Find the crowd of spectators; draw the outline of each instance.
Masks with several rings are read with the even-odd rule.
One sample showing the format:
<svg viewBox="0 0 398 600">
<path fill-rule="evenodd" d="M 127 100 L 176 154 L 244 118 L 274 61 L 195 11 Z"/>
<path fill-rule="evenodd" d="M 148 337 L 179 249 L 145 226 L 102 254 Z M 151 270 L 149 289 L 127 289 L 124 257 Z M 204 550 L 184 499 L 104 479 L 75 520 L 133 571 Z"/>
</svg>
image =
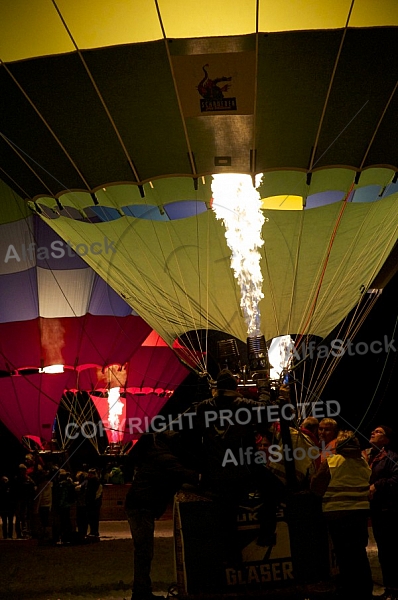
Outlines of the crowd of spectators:
<svg viewBox="0 0 398 600">
<path fill-rule="evenodd" d="M 84 465 L 76 473 L 51 463 L 46 464 L 38 451 L 25 455 L 24 462 L 17 467 L 16 472 L 9 477 L 5 475 L 0 477 L 0 515 L 2 522 L 2 539 L 25 539 L 36 538 L 41 544 L 60 544 L 65 545 L 100 541 L 99 524 L 103 493 L 103 485 L 110 483 L 124 483 L 122 468 L 116 465 L 111 465 L 102 472 L 97 468 Z"/>
<path fill-rule="evenodd" d="M 257 546 L 276 546 L 276 511 L 281 501 L 305 493 L 315 501 L 332 541 L 340 576 L 339 596 L 344 600 L 357 596 L 365 600 L 372 600 L 372 576 L 366 550 L 370 522 L 376 541 L 385 590 L 381 600 L 398 600 L 397 551 L 390 542 L 398 536 L 398 455 L 395 451 L 395 435 L 390 426 L 380 425 L 373 430 L 366 449 L 362 451 L 356 431 L 341 428 L 335 419 L 307 417 L 298 428 L 281 419 L 261 428 L 254 418 L 242 420 L 242 414 L 256 415 L 262 407 L 261 403 L 243 397 L 237 389 L 237 381 L 231 372 L 222 371 L 217 379 L 217 387 L 211 398 L 195 405 L 197 424 L 195 430 L 189 430 L 189 447 L 181 432 L 168 431 L 143 436 L 133 453 L 135 473 L 125 506 L 135 546 L 133 598 L 144 600 L 152 597 L 150 574 L 153 551 L 154 520 L 158 519 L 183 483 L 194 485 L 213 502 L 224 542 L 222 551 L 228 563 L 239 565 L 242 559 L 236 536 L 236 508 L 251 489 L 257 492 L 261 508 L 258 512 L 260 525 Z M 12 477 L 0 476 L 0 513 L 4 539 L 36 537 L 41 543 L 62 544 L 85 543 L 99 540 L 99 522 L 104 484 L 124 484 L 123 468 L 110 462 L 104 472 L 85 466 L 75 473 L 52 465 L 45 465 L 37 453 L 28 455 Z M 278 401 L 282 404 L 289 401 L 288 387 L 281 389 Z"/>
</svg>

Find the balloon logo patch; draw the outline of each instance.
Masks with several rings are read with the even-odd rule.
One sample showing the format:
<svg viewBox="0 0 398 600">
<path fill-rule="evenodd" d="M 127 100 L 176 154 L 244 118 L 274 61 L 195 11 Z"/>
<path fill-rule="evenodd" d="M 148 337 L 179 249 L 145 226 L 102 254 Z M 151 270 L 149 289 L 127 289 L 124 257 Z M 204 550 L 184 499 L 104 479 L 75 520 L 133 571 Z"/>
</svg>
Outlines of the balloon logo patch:
<svg viewBox="0 0 398 600">
<path fill-rule="evenodd" d="M 226 77 L 226 76 L 211 78 L 208 73 L 209 64 L 205 64 L 202 68 L 204 75 L 197 87 L 198 92 L 202 97 L 200 100 L 200 108 L 201 112 L 208 112 L 232 110 L 237 110 L 236 98 L 234 97 L 225 98 L 224 95 L 230 88 L 232 84 L 223 82 L 229 82 L 232 80 L 232 76 Z M 224 83 L 224 85 L 219 85 L 220 83 Z"/>
</svg>

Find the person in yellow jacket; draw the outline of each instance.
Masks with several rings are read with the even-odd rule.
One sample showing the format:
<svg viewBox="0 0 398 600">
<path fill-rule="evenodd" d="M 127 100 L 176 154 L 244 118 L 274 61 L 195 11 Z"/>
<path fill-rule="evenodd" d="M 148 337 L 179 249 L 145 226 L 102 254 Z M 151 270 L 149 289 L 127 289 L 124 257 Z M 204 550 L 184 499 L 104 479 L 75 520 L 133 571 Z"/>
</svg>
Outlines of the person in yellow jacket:
<svg viewBox="0 0 398 600">
<path fill-rule="evenodd" d="M 361 600 L 368 600 L 372 599 L 373 584 L 371 570 L 366 551 L 368 542 L 369 490 L 369 482 L 371 474 L 371 470 L 361 454 L 359 442 L 352 431 L 340 431 L 337 438 L 336 454 L 328 456 L 312 479 L 310 488 L 313 493 L 322 498 L 322 509 L 327 522 L 330 535 L 333 545 L 340 574 L 339 597 L 346 599 L 361 598 Z"/>
<path fill-rule="evenodd" d="M 291 444 L 290 450 L 283 444 L 280 432 L 274 429 L 272 443 L 268 450 L 269 457 L 267 464 L 268 468 L 285 486 L 287 482 L 286 475 L 286 466 L 285 461 L 294 461 L 295 473 L 296 478 L 299 489 L 308 489 L 310 479 L 316 471 L 318 462 L 320 457 L 320 449 L 308 435 L 299 429 L 291 427 L 289 429 Z"/>
</svg>

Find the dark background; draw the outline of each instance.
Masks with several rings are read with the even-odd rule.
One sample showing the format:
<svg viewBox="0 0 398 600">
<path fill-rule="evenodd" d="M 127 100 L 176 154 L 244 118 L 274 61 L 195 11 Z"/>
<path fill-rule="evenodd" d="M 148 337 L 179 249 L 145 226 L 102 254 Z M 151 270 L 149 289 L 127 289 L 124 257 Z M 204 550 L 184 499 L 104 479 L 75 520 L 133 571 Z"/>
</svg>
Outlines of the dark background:
<svg viewBox="0 0 398 600">
<path fill-rule="evenodd" d="M 370 432 L 377 424 L 384 424 L 398 430 L 398 280 L 398 272 L 383 291 L 374 308 L 354 339 L 354 343 L 363 342 L 369 343 L 376 340 L 383 340 L 386 335 L 389 341 L 395 340 L 393 344 L 396 351 L 390 351 L 388 357 L 384 350 L 379 354 L 373 354 L 369 353 L 363 356 L 343 356 L 336 370 L 330 380 L 323 395 L 323 399 L 332 398 L 340 401 L 342 408 L 342 416 L 356 428 L 360 426 L 359 432 L 368 436 Z"/>
</svg>

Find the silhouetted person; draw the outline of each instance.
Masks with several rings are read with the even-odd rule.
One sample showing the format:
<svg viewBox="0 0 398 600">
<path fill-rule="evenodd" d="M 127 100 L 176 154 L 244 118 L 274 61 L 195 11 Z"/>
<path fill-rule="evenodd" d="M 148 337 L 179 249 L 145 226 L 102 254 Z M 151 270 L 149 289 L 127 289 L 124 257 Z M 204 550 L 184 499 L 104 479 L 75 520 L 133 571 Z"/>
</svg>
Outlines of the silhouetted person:
<svg viewBox="0 0 398 600">
<path fill-rule="evenodd" d="M 13 519 L 14 513 L 11 492 L 11 484 L 7 476 L 2 476 L 0 479 L 0 516 L 2 520 L 2 528 L 3 538 L 5 539 L 9 538 L 12 539 L 13 535 Z"/>
<path fill-rule="evenodd" d="M 33 503 L 35 492 L 35 483 L 27 474 L 27 468 L 25 464 L 20 464 L 18 468 L 18 474 L 12 482 L 11 487 L 12 502 L 14 507 L 15 517 L 15 526 L 17 538 L 30 537 L 31 535 L 31 523 L 33 507 Z"/>
<path fill-rule="evenodd" d="M 381 568 L 385 590 L 382 599 L 398 600 L 398 547 L 397 543 L 398 537 L 398 454 L 390 449 L 390 445 L 394 437 L 392 429 L 385 425 L 375 427 L 370 437 L 372 447 L 364 451 L 364 456 L 372 470 L 370 482 L 370 507 L 373 532 L 378 549 L 378 557 Z"/>
<path fill-rule="evenodd" d="M 100 511 L 102 503 L 103 487 L 101 483 L 96 468 L 89 468 L 88 475 L 86 493 L 86 501 L 87 517 L 89 529 L 89 536 L 99 539 L 99 529 Z"/>
<path fill-rule="evenodd" d="M 135 472 L 131 486 L 126 498 L 125 506 L 134 544 L 134 575 L 132 593 L 132 600 L 147 600 L 158 598 L 152 594 L 152 586 L 150 574 L 152 561 L 154 553 L 154 534 L 155 520 L 162 516 L 175 493 L 179 490 L 183 483 L 197 483 L 199 477 L 197 473 L 183 464 L 184 450 L 181 446 L 179 433 L 167 430 L 157 434 L 144 434 L 137 443 L 129 457 L 135 461 Z"/>
<path fill-rule="evenodd" d="M 259 491 L 262 506 L 259 512 L 260 529 L 259 538 L 260 545 L 275 545 L 276 511 L 281 494 L 282 486 L 277 477 L 268 470 L 264 464 L 254 459 L 254 454 L 257 449 L 256 438 L 260 429 L 265 429 L 264 418 L 265 403 L 243 397 L 238 390 L 238 381 L 231 371 L 224 369 L 217 376 L 217 390 L 212 397 L 196 405 L 197 425 L 203 440 L 203 469 L 201 485 L 212 494 L 214 505 L 217 512 L 224 544 L 225 560 L 236 564 L 242 561 L 237 534 L 237 514 L 240 503 L 248 498 L 249 492 Z"/>
</svg>

